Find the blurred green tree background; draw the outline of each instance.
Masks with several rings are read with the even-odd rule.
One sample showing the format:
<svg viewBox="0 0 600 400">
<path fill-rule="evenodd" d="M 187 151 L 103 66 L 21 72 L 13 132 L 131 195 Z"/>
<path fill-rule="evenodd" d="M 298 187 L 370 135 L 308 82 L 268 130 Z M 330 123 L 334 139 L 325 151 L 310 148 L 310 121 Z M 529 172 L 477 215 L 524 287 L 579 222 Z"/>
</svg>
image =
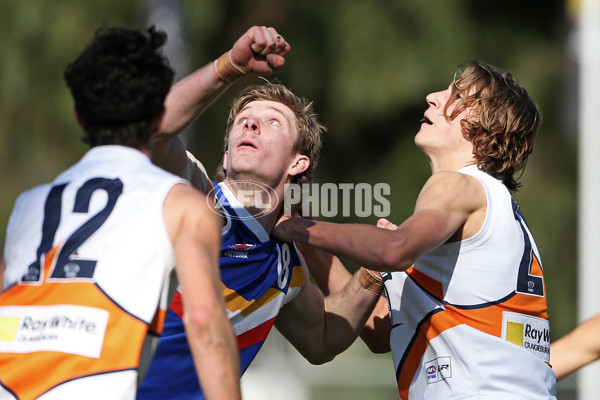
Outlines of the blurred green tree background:
<svg viewBox="0 0 600 400">
<path fill-rule="evenodd" d="M 313 99 L 322 122 L 329 127 L 315 183 L 390 183 L 391 220 L 400 221 L 411 213 L 420 188 L 431 172 L 426 160 L 412 142 L 426 106 L 425 95 L 446 88 L 458 66 L 469 59 L 480 59 L 511 72 L 540 104 L 544 118 L 532 156 L 522 177 L 523 188 L 516 196 L 536 237 L 546 274 L 553 339 L 560 337 L 576 325 L 576 201 L 577 185 L 575 61 L 569 46 L 571 23 L 564 0 L 507 0 L 500 2 L 469 0 L 302 0 L 171 0 L 181 11 L 182 51 L 190 70 L 178 69 L 179 76 L 204 65 L 229 49 L 235 39 L 253 25 L 275 26 L 293 46 L 284 70 L 274 77 L 290 87 L 296 94 Z M 0 23 L 4 28 L 0 43 L 0 163 L 4 188 L 0 194 L 0 222 L 3 234 L 15 197 L 23 190 L 53 179 L 56 174 L 78 160 L 86 150 L 72 112 L 72 102 L 62 77 L 62 69 L 80 52 L 100 25 L 118 25 L 141 29 L 153 23 L 162 29 L 161 20 L 148 20 L 148 9 L 157 1 L 0 0 Z M 190 149 L 213 171 L 221 158 L 222 140 L 228 108 L 233 98 L 245 84 L 256 82 L 254 76 L 242 79 L 190 128 L 186 135 Z M 375 223 L 377 218 L 337 217 L 331 221 Z"/>
</svg>

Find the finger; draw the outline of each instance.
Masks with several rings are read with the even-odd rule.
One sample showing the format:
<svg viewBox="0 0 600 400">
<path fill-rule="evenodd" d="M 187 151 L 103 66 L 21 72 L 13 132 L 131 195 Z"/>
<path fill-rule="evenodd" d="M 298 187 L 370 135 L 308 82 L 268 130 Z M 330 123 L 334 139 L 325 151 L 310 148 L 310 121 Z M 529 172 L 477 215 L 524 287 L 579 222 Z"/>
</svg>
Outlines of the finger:
<svg viewBox="0 0 600 400">
<path fill-rule="evenodd" d="M 274 53 L 280 53 L 285 51 L 287 43 L 280 34 L 279 35 L 275 29 L 271 27 L 261 27 L 254 33 L 254 42 L 252 45 L 252 51 L 265 57 L 269 54 Z"/>
<path fill-rule="evenodd" d="M 282 36 L 278 36 L 276 39 L 277 45 L 275 51 L 275 53 L 283 56 L 287 54 L 291 49 L 290 45 Z"/>
<path fill-rule="evenodd" d="M 377 222 L 377 227 L 383 228 L 389 224 L 391 222 L 384 218 L 380 218 Z"/>
<path fill-rule="evenodd" d="M 268 28 L 269 33 L 274 39 L 275 47 L 271 49 L 276 53 L 279 54 L 283 54 L 287 53 L 288 50 L 289 52 L 289 45 L 283 36 L 277 32 L 274 28 Z"/>
<path fill-rule="evenodd" d="M 261 54 L 265 47 L 268 40 L 267 36 L 268 32 L 267 28 L 263 26 L 259 27 L 260 26 L 255 26 L 248 30 L 247 35 L 250 42 L 250 47 L 253 53 Z"/>
<path fill-rule="evenodd" d="M 267 29 L 266 27 L 265 37 L 273 41 L 271 42 L 276 43 L 278 39 L 277 40 L 278 37 L 281 38 L 281 35 L 272 27 L 268 27 Z"/>
<path fill-rule="evenodd" d="M 285 62 L 285 58 L 280 55 L 271 53 L 266 56 L 266 60 L 270 68 L 275 72 L 277 72 L 284 66 Z"/>
<path fill-rule="evenodd" d="M 269 40 L 274 44 L 274 39 L 269 32 L 267 27 L 262 26 L 260 27 L 256 27 L 252 31 L 250 36 L 251 38 L 251 48 L 254 53 L 264 56 L 264 52 L 267 47 Z"/>
<path fill-rule="evenodd" d="M 399 227 L 397 225 L 384 218 L 382 218 L 378 220 L 377 225 L 380 228 L 382 228 L 390 230 L 395 230 Z"/>
</svg>

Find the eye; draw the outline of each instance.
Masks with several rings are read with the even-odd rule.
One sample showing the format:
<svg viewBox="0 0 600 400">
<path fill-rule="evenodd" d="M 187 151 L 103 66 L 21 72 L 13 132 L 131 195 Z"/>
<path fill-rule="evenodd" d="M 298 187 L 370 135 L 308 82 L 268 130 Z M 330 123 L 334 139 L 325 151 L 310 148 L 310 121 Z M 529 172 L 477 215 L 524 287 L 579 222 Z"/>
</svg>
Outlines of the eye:
<svg viewBox="0 0 600 400">
<path fill-rule="evenodd" d="M 270 120 L 266 122 L 270 125 L 276 126 L 280 126 L 280 124 L 278 120 Z"/>
<path fill-rule="evenodd" d="M 240 118 L 240 121 L 239 119 L 238 124 L 245 124 L 247 120 L 246 118 Z"/>
</svg>

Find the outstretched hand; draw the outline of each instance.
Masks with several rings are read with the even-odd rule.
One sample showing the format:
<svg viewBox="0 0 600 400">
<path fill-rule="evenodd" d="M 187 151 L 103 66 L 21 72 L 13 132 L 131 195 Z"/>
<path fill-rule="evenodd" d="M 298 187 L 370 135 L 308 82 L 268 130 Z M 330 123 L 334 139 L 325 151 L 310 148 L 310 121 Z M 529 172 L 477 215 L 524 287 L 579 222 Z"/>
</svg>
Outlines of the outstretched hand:
<svg viewBox="0 0 600 400">
<path fill-rule="evenodd" d="M 247 31 L 236 41 L 231 50 L 231 61 L 238 67 L 246 73 L 252 73 L 267 74 L 277 72 L 282 68 L 285 62 L 285 55 L 290 51 L 291 47 L 282 36 L 273 27 L 257 26 L 253 26 Z"/>
<path fill-rule="evenodd" d="M 292 216 L 286 215 L 281 215 L 273 228 L 271 234 L 276 238 L 282 241 L 288 242 L 292 242 L 293 240 L 291 233 L 287 232 L 286 228 L 286 224 L 290 223 L 289 220 L 297 218 L 302 218 L 296 215 Z"/>
</svg>

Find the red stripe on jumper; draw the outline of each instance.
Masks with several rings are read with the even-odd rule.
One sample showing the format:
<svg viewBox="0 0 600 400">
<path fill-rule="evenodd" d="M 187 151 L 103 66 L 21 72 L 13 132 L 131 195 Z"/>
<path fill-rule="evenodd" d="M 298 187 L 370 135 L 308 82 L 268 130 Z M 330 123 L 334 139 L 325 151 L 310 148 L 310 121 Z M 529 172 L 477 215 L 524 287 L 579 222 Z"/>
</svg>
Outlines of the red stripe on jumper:
<svg viewBox="0 0 600 400">
<path fill-rule="evenodd" d="M 276 317 L 274 317 L 271 319 L 266 321 L 258 326 L 238 335 L 237 337 L 239 349 L 242 349 L 263 341 L 266 339 L 271 329 L 274 324 Z"/>
</svg>

